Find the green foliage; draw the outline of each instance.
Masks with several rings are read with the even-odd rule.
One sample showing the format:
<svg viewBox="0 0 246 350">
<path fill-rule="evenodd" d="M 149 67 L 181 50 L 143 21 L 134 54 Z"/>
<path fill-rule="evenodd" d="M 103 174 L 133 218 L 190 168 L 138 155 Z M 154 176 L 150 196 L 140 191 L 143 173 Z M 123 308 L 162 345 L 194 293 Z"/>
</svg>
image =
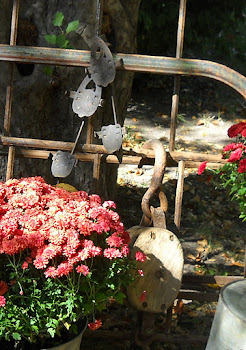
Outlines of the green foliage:
<svg viewBox="0 0 246 350">
<path fill-rule="evenodd" d="M 59 27 L 59 31 L 60 31 L 59 35 L 54 34 L 46 35 L 45 36 L 45 40 L 49 43 L 63 49 L 69 48 L 69 42 L 68 34 L 77 30 L 79 25 L 79 21 L 77 20 L 76 20 L 69 22 L 65 30 L 61 27 L 63 23 L 64 17 L 63 13 L 61 12 L 57 12 L 54 17 L 52 22 L 55 27 Z"/>
<path fill-rule="evenodd" d="M 54 26 L 61 26 L 63 22 L 64 16 L 62 12 L 57 12 L 54 17 L 54 18 L 52 22 Z"/>
<path fill-rule="evenodd" d="M 246 173 L 238 173 L 238 163 L 227 163 L 215 173 L 219 174 L 220 182 L 221 186 L 229 189 L 229 194 L 232 200 L 238 201 L 237 202 L 241 213 L 239 217 L 243 220 L 241 221 L 246 221 Z"/>
<path fill-rule="evenodd" d="M 0 271 L 0 280 L 8 281 L 11 285 L 11 279 L 15 281 L 11 288 L 11 293 L 8 297 L 5 307 L 0 307 L 0 338 L 20 340 L 25 339 L 29 342 L 34 343 L 40 336 L 44 339 L 51 337 L 59 336 L 64 328 L 69 329 L 74 322 L 83 317 L 97 310 L 101 311 L 106 308 L 108 298 L 114 298 L 117 302 L 122 303 L 125 297 L 119 288 L 126 286 L 133 280 L 133 276 L 131 272 L 133 266 L 132 263 L 126 263 L 126 259 L 120 259 L 116 262 L 107 261 L 107 265 L 100 263 L 96 264 L 95 268 L 96 274 L 91 274 L 83 278 L 76 272 L 62 278 L 46 278 L 31 265 L 24 271 L 22 267 L 23 260 L 20 253 L 18 260 L 16 257 L 9 257 L 10 262 L 5 270 Z"/>
<path fill-rule="evenodd" d="M 46 41 L 50 44 L 54 45 L 59 48 L 66 49 L 73 48 L 69 45 L 70 43 L 69 34 L 76 31 L 78 29 L 79 25 L 79 21 L 77 20 L 72 21 L 68 23 L 66 29 L 63 29 L 62 27 L 64 20 L 64 16 L 62 12 L 57 12 L 54 17 L 52 21 L 52 24 L 59 29 L 59 34 L 53 34 L 45 35 L 44 37 Z M 49 66 L 44 68 L 44 73 L 50 76 L 54 75 L 53 74 L 53 68 Z"/>
<path fill-rule="evenodd" d="M 73 31 L 76 31 L 77 30 L 79 25 L 79 21 L 77 20 L 70 22 L 67 27 L 66 30 L 66 32 L 67 34 Z"/>
<path fill-rule="evenodd" d="M 187 3 L 183 57 L 192 58 L 208 59 L 213 61 L 217 61 L 230 66 L 237 70 L 241 71 L 245 75 L 245 58 L 246 36 L 245 26 L 246 24 L 246 6 L 245 1 L 239 1 L 223 0 L 225 1 L 209 0 L 200 1 L 194 0 L 189 0 Z M 179 0 L 142 0 L 139 13 L 138 38 L 139 53 L 154 55 L 175 56 L 176 48 L 176 36 L 178 23 L 179 5 Z"/>
</svg>

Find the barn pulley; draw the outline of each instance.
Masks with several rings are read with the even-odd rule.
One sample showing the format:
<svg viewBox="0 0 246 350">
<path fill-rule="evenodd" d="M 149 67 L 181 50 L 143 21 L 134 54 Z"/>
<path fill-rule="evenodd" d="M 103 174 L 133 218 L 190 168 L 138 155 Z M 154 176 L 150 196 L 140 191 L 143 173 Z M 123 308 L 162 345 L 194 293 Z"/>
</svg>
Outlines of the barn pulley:
<svg viewBox="0 0 246 350">
<path fill-rule="evenodd" d="M 168 208 L 167 198 L 161 188 L 166 162 L 166 153 L 160 141 L 156 140 L 151 140 L 144 144 L 144 148 L 152 148 L 155 152 L 155 160 L 154 171 L 150 186 L 143 197 L 142 202 L 143 217 L 139 226 L 131 227 L 128 231 L 131 238 L 130 246 L 133 257 L 136 251 L 140 251 L 144 253 L 146 257 L 146 261 L 139 263 L 138 269 L 143 270 L 143 274 L 136 279 L 128 289 L 127 294 L 129 303 L 139 311 L 139 327 L 136 334 L 136 343 L 141 346 L 152 343 L 152 339 L 149 335 L 155 319 L 155 314 L 159 313 L 163 313 L 172 305 L 178 294 L 180 289 L 184 263 L 182 246 L 174 233 L 166 229 L 166 223 L 165 214 Z M 158 194 L 160 201 L 160 207 L 156 208 L 150 206 L 150 200 L 154 194 Z M 148 332 L 148 337 L 145 336 Z"/>
</svg>

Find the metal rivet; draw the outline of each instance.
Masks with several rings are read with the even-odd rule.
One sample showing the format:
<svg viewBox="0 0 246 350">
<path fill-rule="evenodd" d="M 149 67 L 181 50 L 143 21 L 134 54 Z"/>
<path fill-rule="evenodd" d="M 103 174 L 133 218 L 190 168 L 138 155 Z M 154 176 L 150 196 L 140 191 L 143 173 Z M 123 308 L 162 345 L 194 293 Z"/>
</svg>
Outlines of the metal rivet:
<svg viewBox="0 0 246 350">
<path fill-rule="evenodd" d="M 143 302 L 142 305 L 143 308 L 146 308 L 148 304 L 146 303 L 148 302 Z"/>
<path fill-rule="evenodd" d="M 170 240 L 173 241 L 174 239 L 174 235 L 170 235 Z"/>
<path fill-rule="evenodd" d="M 157 270 L 155 273 L 155 275 L 158 279 L 159 278 L 163 277 L 163 272 L 161 270 Z"/>
<path fill-rule="evenodd" d="M 166 305 L 164 304 L 161 305 L 161 310 L 164 310 L 162 311 L 166 310 Z"/>
<path fill-rule="evenodd" d="M 151 233 L 150 234 L 152 239 L 155 239 L 156 238 L 156 234 L 155 233 L 151 231 Z"/>
</svg>

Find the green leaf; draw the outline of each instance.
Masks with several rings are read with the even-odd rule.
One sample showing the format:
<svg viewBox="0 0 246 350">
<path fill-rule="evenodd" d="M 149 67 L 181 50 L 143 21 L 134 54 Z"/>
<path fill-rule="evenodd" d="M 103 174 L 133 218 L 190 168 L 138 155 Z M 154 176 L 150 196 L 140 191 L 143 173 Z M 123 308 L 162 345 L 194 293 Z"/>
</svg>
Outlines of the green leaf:
<svg viewBox="0 0 246 350">
<path fill-rule="evenodd" d="M 66 35 L 64 34 L 57 36 L 56 39 L 56 45 L 60 47 L 61 48 L 66 48 L 69 42 L 70 41 L 66 39 Z"/>
<path fill-rule="evenodd" d="M 62 12 L 57 12 L 54 17 L 54 18 L 52 22 L 54 26 L 61 26 L 63 22 L 64 16 Z"/>
<path fill-rule="evenodd" d="M 126 297 L 126 295 L 120 292 L 118 292 L 115 296 L 116 301 L 120 304 L 123 304 L 123 302 Z"/>
<path fill-rule="evenodd" d="M 21 335 L 19 333 L 15 332 L 12 334 L 12 335 L 15 340 L 21 340 Z"/>
<path fill-rule="evenodd" d="M 56 37 L 57 39 L 56 35 L 45 35 L 44 37 L 47 42 L 51 44 L 56 44 Z"/>
<path fill-rule="evenodd" d="M 45 74 L 49 76 L 53 76 L 53 68 L 50 66 L 45 66 L 43 70 Z"/>
<path fill-rule="evenodd" d="M 73 31 L 76 31 L 79 25 L 79 21 L 77 20 L 70 22 L 67 27 L 66 29 L 66 33 L 69 33 Z"/>
</svg>

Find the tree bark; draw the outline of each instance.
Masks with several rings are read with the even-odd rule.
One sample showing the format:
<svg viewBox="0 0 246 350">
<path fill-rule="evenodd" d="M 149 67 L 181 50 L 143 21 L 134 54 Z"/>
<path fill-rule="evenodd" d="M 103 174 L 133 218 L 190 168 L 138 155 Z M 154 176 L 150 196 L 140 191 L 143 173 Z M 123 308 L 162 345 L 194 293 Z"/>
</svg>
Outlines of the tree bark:
<svg viewBox="0 0 246 350">
<path fill-rule="evenodd" d="M 54 74 L 51 78 L 44 73 L 44 66 L 40 65 L 29 67 L 15 65 L 14 72 L 14 90 L 11 123 L 11 136 L 74 142 L 81 120 L 78 116 L 74 114 L 71 107 L 72 103 L 68 92 L 72 90 L 76 91 L 84 77 L 85 73 L 83 68 L 71 67 L 54 67 Z M 49 46 L 43 37 L 47 34 L 59 34 L 59 28 L 53 26 L 52 19 L 57 11 L 61 11 L 65 15 L 63 29 L 70 22 L 78 19 L 80 23 L 79 34 L 71 33 L 69 38 L 74 48 L 89 50 L 95 36 L 96 6 L 96 0 L 55 0 L 51 1 L 45 0 L 26 0 L 20 2 L 20 13 L 19 20 L 20 27 L 17 38 L 17 44 L 36 46 Z M 103 11 L 102 30 L 101 34 L 105 34 L 109 43 L 111 52 L 136 53 L 136 35 L 139 4 L 141 0 L 104 0 Z M 127 104 L 131 94 L 133 73 L 121 71 L 117 72 L 114 84 L 116 93 L 117 121 L 123 126 Z M 42 175 L 49 183 L 53 184 L 57 181 L 51 174 L 50 169 L 51 161 L 15 159 L 14 177 Z M 93 182 L 92 173 L 92 164 L 80 162 L 69 176 L 63 181 L 70 183 L 79 189 L 91 192 Z M 111 99 L 111 85 L 102 90 L 106 101 L 103 108 L 98 108 L 97 112 L 91 118 L 95 131 L 99 131 L 103 125 L 112 124 L 114 120 L 112 112 Z M 106 164 L 101 167 L 101 189 L 100 193 L 105 199 L 114 196 L 116 182 L 117 166 L 108 166 Z M 2 9 L 0 19 L 0 43 L 6 43 L 6 38 L 9 34 L 11 11 L 10 1 L 3 0 L 1 5 Z M 83 144 L 86 140 L 88 118 L 79 141 Z M 1 89 L 0 103 L 1 113 L 4 109 L 5 95 Z M 4 180 L 6 167 L 1 169 L 1 176 Z M 4 80 L 8 79 L 5 72 Z M 99 140 L 92 141 L 100 144 Z"/>
</svg>

